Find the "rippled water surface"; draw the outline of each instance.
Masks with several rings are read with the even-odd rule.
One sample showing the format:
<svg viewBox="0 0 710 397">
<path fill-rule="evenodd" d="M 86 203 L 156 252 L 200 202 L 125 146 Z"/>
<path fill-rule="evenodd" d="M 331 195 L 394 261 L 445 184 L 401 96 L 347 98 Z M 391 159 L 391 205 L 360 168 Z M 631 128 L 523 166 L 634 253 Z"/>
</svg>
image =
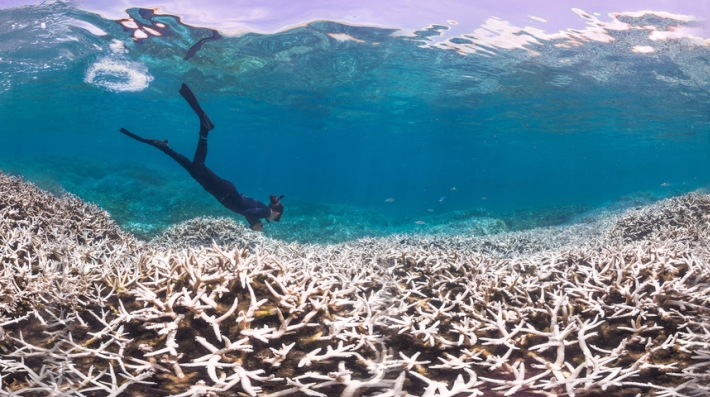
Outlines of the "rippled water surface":
<svg viewBox="0 0 710 397">
<path fill-rule="evenodd" d="M 108 210 L 123 226 L 147 234 L 171 224 L 200 215 L 230 215 L 176 164 L 156 150 L 131 140 L 117 132 L 121 126 L 147 137 L 168 139 L 173 148 L 191 157 L 197 138 L 198 120 L 177 92 L 182 81 L 190 85 L 217 128 L 211 134 L 208 165 L 246 194 L 266 201 L 269 194 L 284 194 L 287 211 L 281 223 L 266 230 L 273 234 L 296 233 L 314 225 L 352 230 L 350 237 L 399 231 L 416 231 L 470 214 L 509 214 L 531 209 L 594 208 L 623 197 L 662 197 L 709 186 L 710 176 L 710 128 L 708 110 L 710 82 L 710 43 L 697 30 L 701 18 L 676 14 L 631 12 L 598 16 L 576 9 L 569 11 L 585 27 L 549 32 L 531 26 L 518 27 L 492 15 L 483 25 L 465 28 L 445 20 L 410 32 L 393 28 L 358 26 L 318 19 L 274 33 L 235 34 L 183 24 L 179 16 L 132 7 L 123 19 L 106 18 L 59 1 L 40 5 L 0 9 L 0 171 L 20 174 L 54 192 L 69 191 Z"/>
</svg>

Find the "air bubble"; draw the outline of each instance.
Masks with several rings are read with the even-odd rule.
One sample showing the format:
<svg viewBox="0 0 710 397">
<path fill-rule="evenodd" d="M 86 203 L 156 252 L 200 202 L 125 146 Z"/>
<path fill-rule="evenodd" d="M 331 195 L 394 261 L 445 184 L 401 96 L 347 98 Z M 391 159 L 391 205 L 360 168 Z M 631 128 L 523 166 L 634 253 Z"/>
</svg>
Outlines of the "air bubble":
<svg viewBox="0 0 710 397">
<path fill-rule="evenodd" d="M 85 75 L 84 82 L 115 92 L 122 92 L 126 91 L 133 92 L 141 91 L 148 87 L 153 78 L 148 72 L 147 68 L 143 64 L 115 59 L 105 58 L 90 66 Z"/>
</svg>

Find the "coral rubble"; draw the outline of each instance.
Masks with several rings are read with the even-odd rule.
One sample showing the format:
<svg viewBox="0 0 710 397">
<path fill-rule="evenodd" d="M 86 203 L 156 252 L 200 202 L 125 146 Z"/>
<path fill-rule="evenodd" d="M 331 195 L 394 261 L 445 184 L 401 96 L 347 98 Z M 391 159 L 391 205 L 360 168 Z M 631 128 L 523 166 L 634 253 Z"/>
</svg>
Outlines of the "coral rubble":
<svg viewBox="0 0 710 397">
<path fill-rule="evenodd" d="M 104 212 L 71 196 L 57 198 L 15 178 L 0 175 L 0 387 L 0 395 L 109 396 L 128 395 L 217 396 L 471 396 L 516 395 L 581 396 L 612 392 L 616 395 L 710 396 L 710 195 L 693 193 L 629 212 L 586 220 L 576 225 L 481 237 L 437 237 L 398 235 L 327 245 L 284 243 L 249 231 L 232 221 L 204 218 L 178 225 L 151 243 L 143 243 L 120 231 Z"/>
</svg>

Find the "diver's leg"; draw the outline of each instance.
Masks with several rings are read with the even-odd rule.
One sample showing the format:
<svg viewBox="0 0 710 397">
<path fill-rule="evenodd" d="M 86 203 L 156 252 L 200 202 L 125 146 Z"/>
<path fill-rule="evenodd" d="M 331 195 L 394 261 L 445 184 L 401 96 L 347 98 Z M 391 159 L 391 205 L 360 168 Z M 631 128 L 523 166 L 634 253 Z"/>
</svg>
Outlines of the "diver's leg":
<svg viewBox="0 0 710 397">
<path fill-rule="evenodd" d="M 204 164 L 207 153 L 207 134 L 203 135 L 201 134 L 199 138 L 194 158 L 192 163 L 194 167 L 204 167 Z"/>
<path fill-rule="evenodd" d="M 199 104 L 194 94 L 187 85 L 183 83 L 179 91 L 179 92 L 192 108 L 193 110 L 198 116 L 200 120 L 200 136 L 207 136 L 207 133 L 214 128 L 214 126 L 207 115 L 202 109 Z"/>
<path fill-rule="evenodd" d="M 189 159 L 177 152 L 170 148 L 167 140 L 145 139 L 121 127 L 120 132 L 140 142 L 148 144 L 158 149 L 167 154 L 182 166 L 189 172 L 192 172 L 192 163 Z"/>
<path fill-rule="evenodd" d="M 187 170 L 194 179 L 207 191 L 215 197 L 221 202 L 227 197 L 231 195 L 239 195 L 231 182 L 222 179 L 215 174 L 208 168 L 204 164 L 204 158 L 206 154 L 206 137 L 198 142 L 198 153 L 196 153 L 196 158 L 201 156 L 201 163 L 194 164 L 187 158 L 169 147 L 167 141 L 151 139 L 146 139 L 134 134 L 123 128 L 119 130 L 124 134 L 136 140 L 150 145 L 158 149 L 167 154 Z"/>
</svg>

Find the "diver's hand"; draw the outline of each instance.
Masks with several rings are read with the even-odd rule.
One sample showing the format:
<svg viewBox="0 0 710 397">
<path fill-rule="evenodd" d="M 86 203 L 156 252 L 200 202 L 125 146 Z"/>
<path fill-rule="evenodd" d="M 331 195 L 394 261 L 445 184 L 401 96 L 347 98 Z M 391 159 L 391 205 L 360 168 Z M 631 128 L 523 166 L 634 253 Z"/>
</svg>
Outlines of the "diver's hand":
<svg viewBox="0 0 710 397">
<path fill-rule="evenodd" d="M 251 226 L 251 228 L 252 230 L 261 232 L 263 229 L 263 225 L 262 223 L 258 223 Z"/>
</svg>

